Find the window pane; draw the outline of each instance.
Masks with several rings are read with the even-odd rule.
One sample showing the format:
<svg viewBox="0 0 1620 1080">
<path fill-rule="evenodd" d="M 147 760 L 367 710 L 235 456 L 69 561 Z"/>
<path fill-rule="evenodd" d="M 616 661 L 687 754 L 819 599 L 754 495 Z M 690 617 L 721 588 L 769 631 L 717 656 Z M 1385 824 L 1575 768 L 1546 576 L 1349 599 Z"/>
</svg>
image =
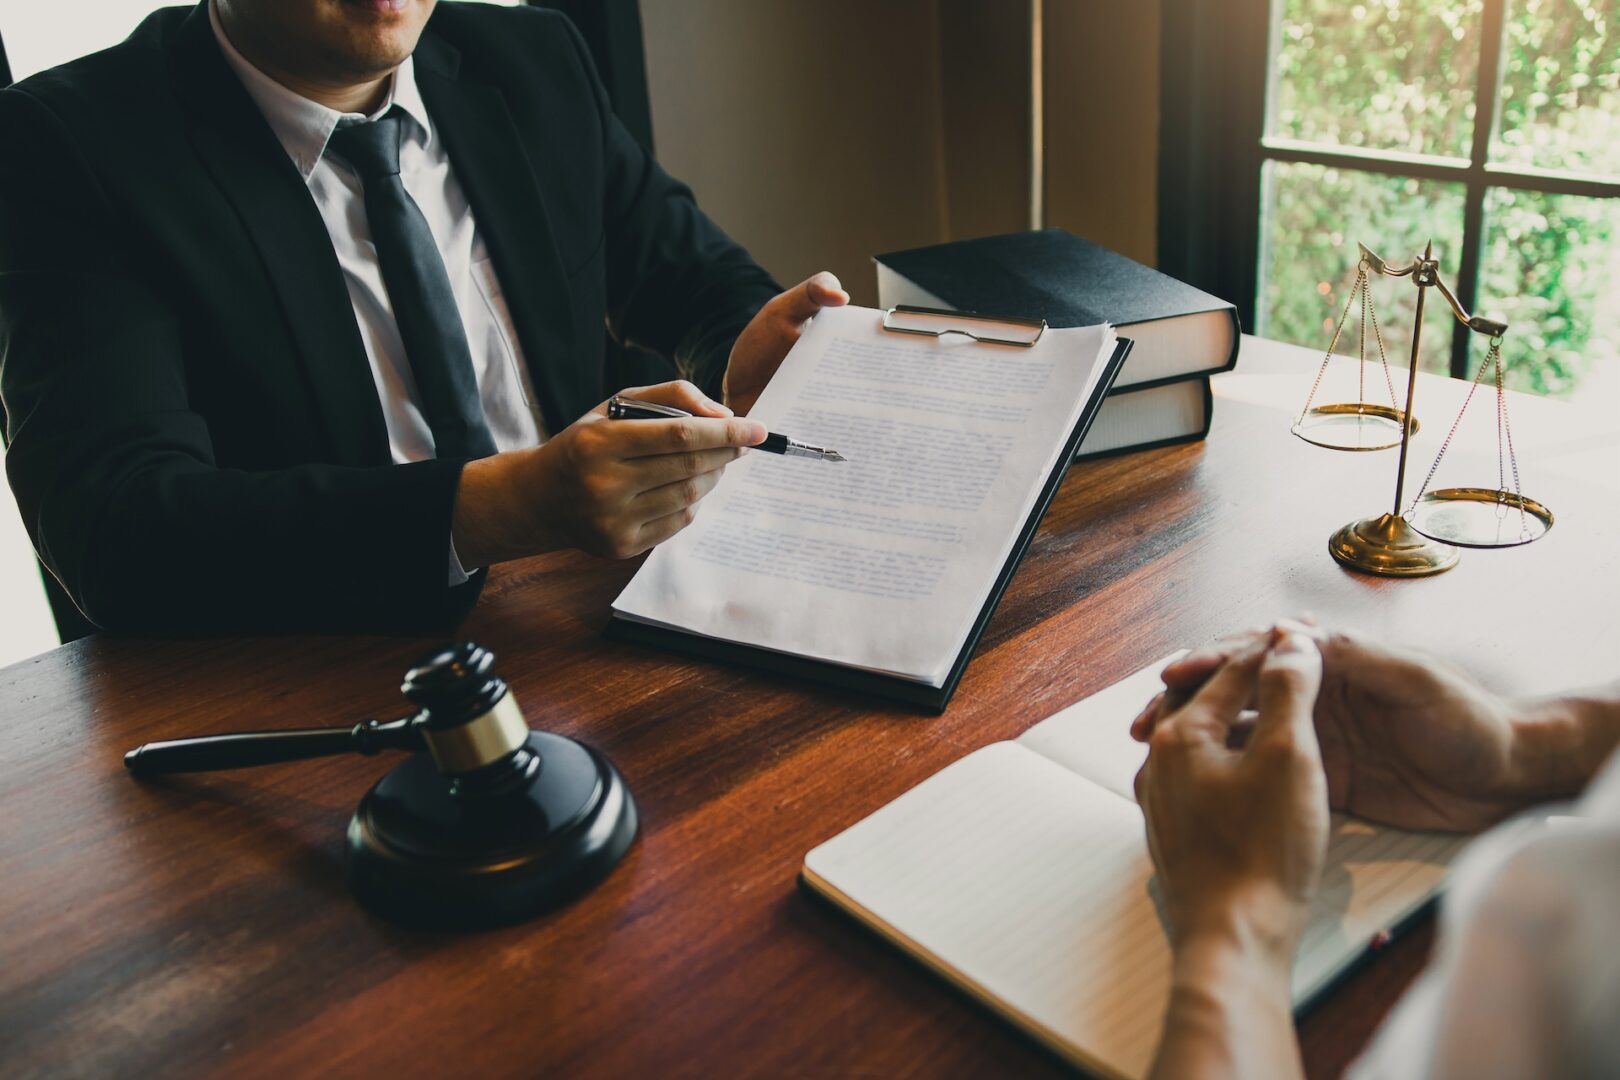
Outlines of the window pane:
<svg viewBox="0 0 1620 1080">
<path fill-rule="evenodd" d="M 1466 158 L 1471 153 L 1482 0 L 1274 0 L 1272 87 L 1268 100 L 1267 135 L 1310 142 Z"/>
<path fill-rule="evenodd" d="M 1258 335 L 1325 349 L 1353 286 L 1361 242 L 1394 265 L 1408 264 L 1432 238 L 1444 278 L 1454 284 L 1463 228 L 1464 188 L 1460 183 L 1436 182 L 1300 163 L 1267 162 L 1263 172 Z M 1395 279 L 1372 275 L 1372 296 L 1390 359 L 1404 367 L 1410 354 L 1410 333 L 1417 291 L 1408 278 Z M 1426 305 L 1422 368 L 1447 373 L 1454 321 L 1435 297 Z M 1356 355 L 1359 305 L 1352 312 L 1336 351 Z M 1369 328 L 1368 355 L 1376 360 L 1377 351 Z"/>
<path fill-rule="evenodd" d="M 1514 388 L 1564 397 L 1593 394 L 1620 402 L 1620 199 L 1605 199 L 1494 189 L 1487 193 L 1486 224 L 1478 307 L 1509 322 L 1510 328 L 1502 346 L 1508 384 Z M 1476 341 L 1470 355 L 1475 366 L 1484 358 L 1486 342 Z"/>
<path fill-rule="evenodd" d="M 1620 5 L 1613 0 L 1512 0 L 1506 21 L 1498 129 L 1490 150 L 1493 161 L 1520 166 L 1620 176 Z"/>
</svg>

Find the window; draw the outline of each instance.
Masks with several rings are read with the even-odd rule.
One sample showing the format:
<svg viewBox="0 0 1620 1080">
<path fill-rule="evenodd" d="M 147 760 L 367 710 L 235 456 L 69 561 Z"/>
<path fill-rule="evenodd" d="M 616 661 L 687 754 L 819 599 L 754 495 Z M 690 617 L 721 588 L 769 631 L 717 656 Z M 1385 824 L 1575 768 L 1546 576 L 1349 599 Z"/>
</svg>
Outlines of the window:
<svg viewBox="0 0 1620 1080">
<path fill-rule="evenodd" d="M 1199 22 L 1190 6 L 1167 0 L 1166 69 L 1177 55 L 1218 49 L 1255 71 L 1222 86 L 1207 56 L 1190 77 L 1167 72 L 1165 166 L 1187 169 L 1212 187 L 1202 194 L 1171 182 L 1160 228 L 1195 228 L 1197 216 L 1225 212 L 1235 219 L 1225 232 L 1205 227 L 1192 252 L 1173 240 L 1160 257 L 1166 269 L 1231 296 L 1260 335 L 1323 348 L 1353 283 L 1358 240 L 1393 262 L 1406 262 L 1432 238 L 1445 276 L 1467 309 L 1503 317 L 1512 325 L 1503 347 L 1511 386 L 1543 394 L 1620 397 L 1620 4 L 1603 0 L 1239 0 L 1201 45 L 1194 28 L 1174 32 L 1170 18 Z M 1421 361 L 1425 368 L 1470 377 L 1486 345 L 1450 320 L 1428 320 Z M 1416 293 L 1383 285 L 1375 293 L 1392 348 L 1405 355 Z M 1228 144 L 1199 147 L 1187 120 L 1172 121 L 1200 91 L 1214 98 L 1192 121 L 1226 128 Z M 1253 241 L 1233 244 L 1237 229 L 1250 229 Z M 1246 264 L 1220 269 L 1220 256 Z"/>
</svg>

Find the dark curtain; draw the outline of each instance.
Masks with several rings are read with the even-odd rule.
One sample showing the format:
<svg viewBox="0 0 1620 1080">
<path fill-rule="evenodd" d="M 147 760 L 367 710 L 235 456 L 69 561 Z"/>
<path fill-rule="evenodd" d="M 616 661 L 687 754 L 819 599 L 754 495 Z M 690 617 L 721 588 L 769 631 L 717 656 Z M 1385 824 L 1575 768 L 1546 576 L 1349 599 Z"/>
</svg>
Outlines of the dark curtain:
<svg viewBox="0 0 1620 1080">
<path fill-rule="evenodd" d="M 650 151 L 654 148 L 645 64 L 642 29 L 637 0 L 549 0 L 535 5 L 555 9 L 567 15 L 583 35 L 607 90 L 614 111 L 632 134 Z"/>
<path fill-rule="evenodd" d="M 1162 15 L 1158 269 L 1235 304 L 1244 328 L 1255 326 L 1260 180 L 1259 143 L 1263 118 L 1269 5 L 1267 0 L 1231 0 L 1217 5 L 1193 0 L 1164 0 Z"/>
<path fill-rule="evenodd" d="M 651 152 L 654 148 L 643 39 L 638 0 L 529 0 L 533 4 L 561 11 L 572 20 L 583 36 L 607 90 L 612 107 L 625 127 Z M 667 381 L 677 375 L 669 360 L 650 352 L 618 345 L 610 339 L 607 344 L 606 369 L 609 390 Z"/>
</svg>

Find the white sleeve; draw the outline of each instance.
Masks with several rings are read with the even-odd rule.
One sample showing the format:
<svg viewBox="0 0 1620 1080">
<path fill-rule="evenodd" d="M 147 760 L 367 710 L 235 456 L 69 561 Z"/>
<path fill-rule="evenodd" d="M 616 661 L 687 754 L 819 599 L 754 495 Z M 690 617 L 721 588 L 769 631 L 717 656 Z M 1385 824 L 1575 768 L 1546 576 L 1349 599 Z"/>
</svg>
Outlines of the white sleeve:
<svg viewBox="0 0 1620 1080">
<path fill-rule="evenodd" d="M 454 546 L 453 538 L 448 542 L 449 560 L 448 586 L 453 587 L 466 583 L 469 579 L 469 574 L 465 571 Z"/>
<path fill-rule="evenodd" d="M 1620 890 L 1620 764 L 1619 757 L 1606 768 L 1574 811 L 1577 816 L 1506 824 L 1478 839 L 1457 865 L 1449 882 L 1432 963 L 1397 1005 L 1348 1075 L 1358 1080 L 1401 1077 L 1609 1077 L 1620 1075 Z"/>
</svg>

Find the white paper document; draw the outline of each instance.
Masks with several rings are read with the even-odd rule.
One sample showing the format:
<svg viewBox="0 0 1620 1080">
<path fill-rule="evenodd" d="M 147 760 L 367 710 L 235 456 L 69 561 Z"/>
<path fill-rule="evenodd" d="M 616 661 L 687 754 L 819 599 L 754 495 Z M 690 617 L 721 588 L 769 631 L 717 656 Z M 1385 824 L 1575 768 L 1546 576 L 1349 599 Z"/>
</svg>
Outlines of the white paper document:
<svg viewBox="0 0 1620 1080">
<path fill-rule="evenodd" d="M 730 466 L 690 527 L 657 548 L 612 606 L 618 617 L 942 686 L 1042 489 L 1114 349 L 1115 334 L 1108 325 L 1045 331 L 1033 347 L 983 344 L 958 335 L 934 338 L 886 332 L 880 310 L 849 307 L 826 309 L 811 322 L 750 414 L 774 432 L 844 454 L 842 464 L 751 451 Z"/>
</svg>

